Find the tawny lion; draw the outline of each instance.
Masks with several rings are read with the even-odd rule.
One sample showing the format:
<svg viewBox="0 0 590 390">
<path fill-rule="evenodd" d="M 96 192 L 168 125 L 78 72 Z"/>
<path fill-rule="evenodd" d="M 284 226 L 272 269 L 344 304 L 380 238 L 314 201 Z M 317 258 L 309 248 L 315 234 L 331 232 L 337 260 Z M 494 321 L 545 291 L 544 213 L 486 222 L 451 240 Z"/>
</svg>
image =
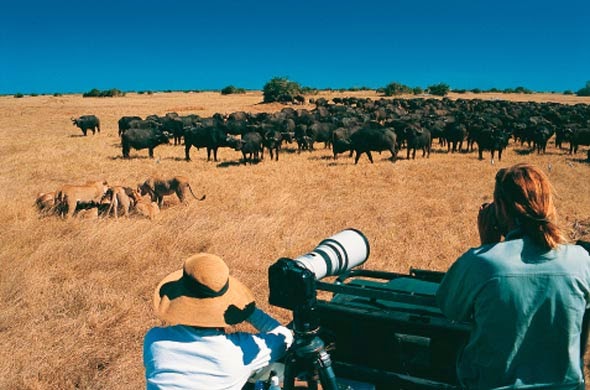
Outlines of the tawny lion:
<svg viewBox="0 0 590 390">
<path fill-rule="evenodd" d="M 138 186 L 138 190 L 141 195 L 148 194 L 151 198 L 151 200 L 157 202 L 158 206 L 161 208 L 163 204 L 163 197 L 166 195 L 176 194 L 181 202 L 184 202 L 187 197 L 189 192 L 196 199 L 200 201 L 205 199 L 206 195 L 203 195 L 201 198 L 197 198 L 191 188 L 188 178 L 183 176 L 177 176 L 167 179 L 151 176 Z"/>
<path fill-rule="evenodd" d="M 56 202 L 60 215 L 67 218 L 71 217 L 75 213 L 77 205 L 98 205 L 108 189 L 108 183 L 105 181 L 90 181 L 82 185 L 71 185 L 67 184 L 62 186 L 56 193 Z"/>
<path fill-rule="evenodd" d="M 107 191 L 102 199 L 101 203 L 110 203 L 106 213 L 107 217 L 113 211 L 115 218 L 118 218 L 118 212 L 120 208 L 124 217 L 128 217 L 130 209 L 142 198 L 136 190 L 129 187 L 117 186 L 111 186 Z"/>
<path fill-rule="evenodd" d="M 134 208 L 137 213 L 141 215 L 150 219 L 154 219 L 159 214 L 160 210 L 156 202 L 152 202 L 149 198 L 140 198 L 136 203 Z"/>
</svg>

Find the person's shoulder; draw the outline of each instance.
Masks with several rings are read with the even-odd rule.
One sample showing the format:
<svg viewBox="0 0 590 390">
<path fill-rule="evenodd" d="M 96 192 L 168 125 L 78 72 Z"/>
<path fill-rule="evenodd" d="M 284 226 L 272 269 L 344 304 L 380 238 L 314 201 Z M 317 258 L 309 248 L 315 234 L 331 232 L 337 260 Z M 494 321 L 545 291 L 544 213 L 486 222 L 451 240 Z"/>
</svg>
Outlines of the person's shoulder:
<svg viewBox="0 0 590 390">
<path fill-rule="evenodd" d="M 561 247 L 563 247 L 567 248 L 567 250 L 573 251 L 576 255 L 587 258 L 590 258 L 590 254 L 589 250 L 585 247 L 577 243 L 570 243 L 566 244 L 562 244 Z"/>
<path fill-rule="evenodd" d="M 584 269 L 590 270 L 590 253 L 586 249 L 579 245 L 573 244 L 563 244 L 557 247 L 556 252 L 560 257 L 567 259 L 571 262 Z"/>
<path fill-rule="evenodd" d="M 152 340 L 160 339 L 164 336 L 170 333 L 170 331 L 169 327 L 155 327 L 148 329 L 144 337 L 145 341 Z"/>
<path fill-rule="evenodd" d="M 469 249 L 460 256 L 458 260 L 464 262 L 468 262 L 476 260 L 480 263 L 488 261 L 493 260 L 498 257 L 501 257 L 505 252 L 510 250 L 509 245 L 504 241 L 496 243 L 486 244 L 477 247 L 473 247 Z"/>
<path fill-rule="evenodd" d="M 145 342 L 152 342 L 162 340 L 178 340 L 185 339 L 190 332 L 188 327 L 180 325 L 173 325 L 175 326 L 154 327 L 148 330 L 144 338 Z"/>
<path fill-rule="evenodd" d="M 478 247 L 471 248 L 461 255 L 457 261 L 463 267 L 476 268 L 479 275 L 484 279 L 506 271 L 511 268 L 511 264 L 513 260 L 522 250 L 522 240 L 512 240 L 508 241 L 503 241 L 496 243 L 482 245 Z"/>
</svg>

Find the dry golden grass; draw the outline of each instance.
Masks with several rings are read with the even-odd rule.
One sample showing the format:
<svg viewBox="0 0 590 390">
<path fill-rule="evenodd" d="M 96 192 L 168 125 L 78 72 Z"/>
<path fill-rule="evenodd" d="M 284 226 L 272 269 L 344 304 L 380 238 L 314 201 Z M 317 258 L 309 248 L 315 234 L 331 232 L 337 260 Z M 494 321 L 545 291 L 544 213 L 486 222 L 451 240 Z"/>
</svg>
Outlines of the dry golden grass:
<svg viewBox="0 0 590 390">
<path fill-rule="evenodd" d="M 572 157 L 550 145 L 546 155 L 526 154 L 520 146 L 510 145 L 501 162 L 478 161 L 476 153 L 448 155 L 437 146 L 429 159 L 389 161 L 387 153 L 377 156 L 373 165 L 364 156 L 356 166 L 344 156 L 333 162 L 327 149 L 297 155 L 293 146 L 282 154 L 279 162 L 268 160 L 249 166 L 235 164 L 241 155 L 233 150 L 220 149 L 220 163 L 206 162 L 205 150 L 192 150 L 193 162 L 183 162 L 184 148 L 164 145 L 155 149 L 155 160 L 147 159 L 147 151 L 132 151 L 130 160 L 122 160 L 116 121 L 123 115 L 163 114 L 170 111 L 208 116 L 216 112 L 228 113 L 240 110 L 255 112 L 280 110 L 281 104 L 261 105 L 262 93 L 252 91 L 244 95 L 221 96 L 217 93 L 172 93 L 96 99 L 77 96 L 0 97 L 0 227 L 0 298 L 2 302 L 0 320 L 0 389 L 143 389 L 142 338 L 148 328 L 158 323 L 151 311 L 152 290 L 163 276 L 179 267 L 188 255 L 205 250 L 223 256 L 234 274 L 252 288 L 259 304 L 287 322 L 291 313 L 268 305 L 267 267 L 281 256 L 294 257 L 313 249 L 320 240 L 350 226 L 365 232 L 373 248 L 365 268 L 407 272 L 410 266 L 445 270 L 464 249 L 478 244 L 474 221 L 480 203 L 490 199 L 496 169 L 527 160 L 548 171 L 558 193 L 558 206 L 564 227 L 576 237 L 590 238 L 590 164 L 584 161 L 586 149 Z M 135 185 L 151 174 L 189 176 L 196 195 L 207 194 L 206 201 L 179 205 L 173 196 L 167 199 L 167 206 L 154 221 L 142 219 L 61 220 L 55 217 L 40 217 L 32 204 L 38 192 L 55 190 L 59 185 L 103 178 L 112 184 Z M 85 137 L 71 124 L 70 117 L 94 113 L 101 119 L 102 133 Z M 588 99 L 559 95 L 514 95 L 513 99 L 590 103 Z M 337 94 L 379 97 L 371 92 Z M 481 93 L 475 98 L 496 98 Z"/>
</svg>

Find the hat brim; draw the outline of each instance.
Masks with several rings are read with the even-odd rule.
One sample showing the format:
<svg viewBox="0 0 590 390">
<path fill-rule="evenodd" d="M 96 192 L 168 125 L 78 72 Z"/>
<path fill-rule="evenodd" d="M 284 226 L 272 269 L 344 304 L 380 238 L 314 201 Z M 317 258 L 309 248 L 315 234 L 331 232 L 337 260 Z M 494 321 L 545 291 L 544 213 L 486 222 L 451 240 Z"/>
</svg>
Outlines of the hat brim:
<svg viewBox="0 0 590 390">
<path fill-rule="evenodd" d="M 171 325 L 179 324 L 202 327 L 224 327 L 234 325 L 243 321 L 251 315 L 254 309 L 254 298 L 250 290 L 236 278 L 229 276 L 228 287 L 227 291 L 222 295 L 215 297 L 197 298 L 186 289 L 186 285 L 183 281 L 183 270 L 181 269 L 170 274 L 161 281 L 155 290 L 153 300 L 154 308 L 158 317 Z"/>
</svg>

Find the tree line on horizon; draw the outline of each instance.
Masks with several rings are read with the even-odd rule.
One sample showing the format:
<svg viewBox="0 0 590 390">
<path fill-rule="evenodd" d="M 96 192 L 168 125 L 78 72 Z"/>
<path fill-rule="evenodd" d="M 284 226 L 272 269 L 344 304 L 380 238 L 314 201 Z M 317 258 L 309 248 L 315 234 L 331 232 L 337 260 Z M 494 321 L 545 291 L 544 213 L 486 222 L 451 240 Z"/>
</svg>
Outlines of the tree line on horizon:
<svg viewBox="0 0 590 390">
<path fill-rule="evenodd" d="M 398 82 L 391 82 L 385 86 L 376 89 L 376 93 L 381 93 L 385 96 L 416 95 L 429 94 L 435 96 L 445 96 L 450 92 L 461 94 L 469 92 L 474 93 L 508 93 L 531 94 L 537 92 L 521 86 L 503 89 L 494 88 L 486 89 L 475 88 L 471 89 L 454 89 L 444 82 L 431 85 L 425 88 L 419 87 L 411 87 Z M 321 90 L 326 91 L 352 92 L 374 90 L 368 87 L 330 88 L 319 89 L 310 87 L 306 87 L 285 77 L 274 77 L 264 85 L 262 90 L 264 98 L 263 102 L 266 103 L 284 100 L 285 97 L 317 93 Z M 101 90 L 94 88 L 87 92 L 83 93 L 82 97 L 112 97 L 125 96 L 126 93 L 116 88 Z M 590 96 L 590 81 L 587 81 L 585 86 L 577 91 L 567 90 L 562 93 L 566 95 Z M 247 89 L 229 85 L 218 91 L 223 95 L 247 93 Z M 200 90 L 165 90 L 159 92 L 197 92 L 204 92 Z M 152 94 L 158 91 L 137 91 L 138 94 Z M 22 93 L 15 93 L 14 98 L 21 98 L 26 95 Z M 31 93 L 30 96 L 42 96 L 51 94 L 43 94 Z M 61 96 L 64 94 L 56 92 L 52 96 Z"/>
</svg>

